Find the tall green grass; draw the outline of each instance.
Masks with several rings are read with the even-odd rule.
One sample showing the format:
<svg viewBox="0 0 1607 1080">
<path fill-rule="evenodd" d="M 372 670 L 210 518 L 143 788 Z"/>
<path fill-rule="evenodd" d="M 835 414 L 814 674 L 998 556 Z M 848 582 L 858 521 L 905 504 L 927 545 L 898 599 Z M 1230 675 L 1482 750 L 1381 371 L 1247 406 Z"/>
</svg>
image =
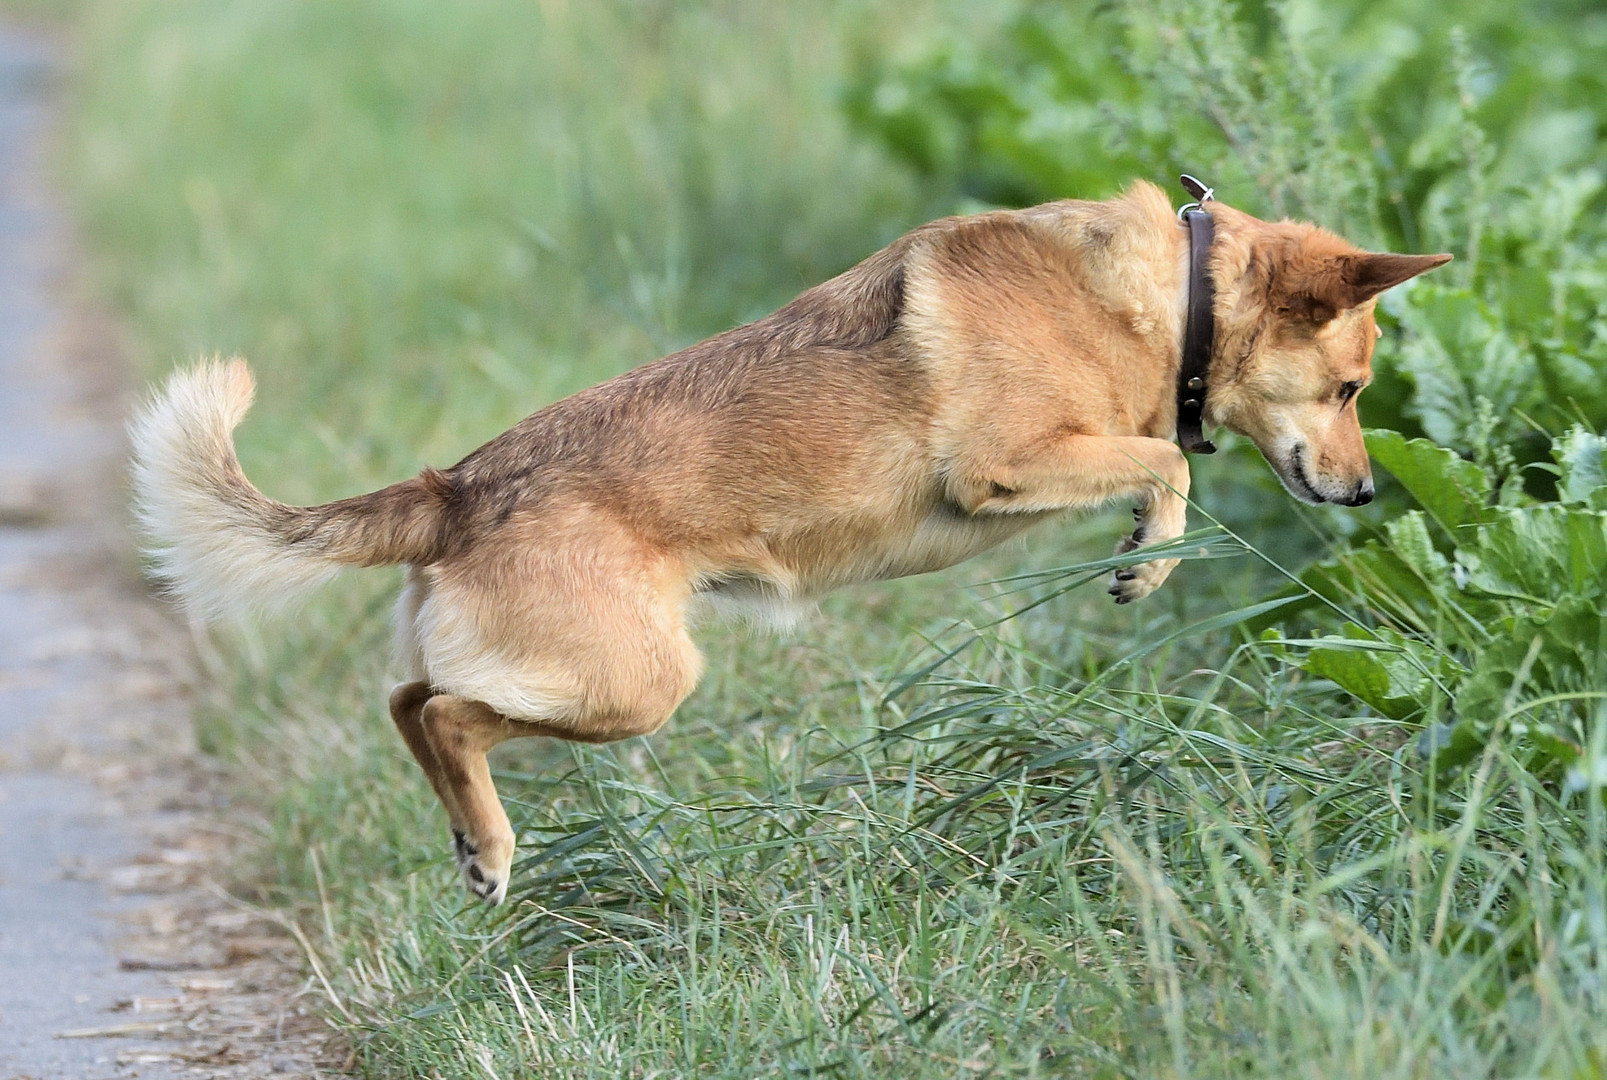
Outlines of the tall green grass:
<svg viewBox="0 0 1607 1080">
<path fill-rule="evenodd" d="M 260 819 L 253 880 L 307 928 L 328 1013 L 374 1076 L 1513 1076 L 1597 1077 L 1607 1072 L 1602 802 L 1538 776 L 1499 729 L 1459 774 L 1427 768 L 1418 725 L 1380 715 L 1302 667 L 1301 627 L 1326 628 L 1333 612 L 1310 605 L 1265 640 L 1242 628 L 1290 609 L 1256 601 L 1331 539 L 1336 518 L 1296 514 L 1241 461 L 1234 474 L 1202 462 L 1196 489 L 1233 531 L 1206 525 L 1166 589 L 1130 610 L 1075 582 L 1100 576 L 1120 523 L 1107 518 L 1050 531 L 977 566 L 839 595 L 799 635 L 779 639 L 708 627 L 709 677 L 663 734 L 602 749 L 533 744 L 509 749 L 498 778 L 522 841 L 509 905 L 491 913 L 467 902 L 451 870 L 443 817 L 384 714 L 392 574 L 353 575 L 291 620 L 208 635 L 202 736 L 235 773 L 240 804 Z M 275 497 L 309 502 L 362 491 L 456 457 L 542 403 L 758 313 L 875 249 L 944 197 L 846 130 L 840 109 L 851 68 L 987 22 L 964 8 L 910 0 L 805 5 L 90 1 L 80 23 L 71 180 L 100 276 L 151 375 L 203 353 L 242 351 L 260 374 L 261 402 L 239 435 L 246 468 Z M 1277 514 L 1256 526 L 1252 494 Z"/>
</svg>

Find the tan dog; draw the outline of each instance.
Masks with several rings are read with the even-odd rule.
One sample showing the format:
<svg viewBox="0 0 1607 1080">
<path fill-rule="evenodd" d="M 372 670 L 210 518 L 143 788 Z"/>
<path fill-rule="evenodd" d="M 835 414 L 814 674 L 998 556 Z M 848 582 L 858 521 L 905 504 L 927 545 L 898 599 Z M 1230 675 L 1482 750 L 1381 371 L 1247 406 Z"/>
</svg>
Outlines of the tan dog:
<svg viewBox="0 0 1607 1080">
<path fill-rule="evenodd" d="M 485 751 L 508 738 L 539 735 L 604 743 L 661 727 L 698 681 L 702 659 L 687 631 L 688 611 L 700 602 L 774 606 L 809 600 L 846 584 L 938 570 L 980 553 L 1052 514 L 1133 498 L 1140 522 L 1121 550 L 1161 543 L 1183 534 L 1190 470 L 1173 439 L 1190 239 L 1162 192 L 1144 182 L 1110 202 L 1067 201 L 935 222 L 919 228 L 775 313 L 548 406 L 447 469 L 328 505 L 297 509 L 268 500 L 243 477 L 230 436 L 250 404 L 254 386 L 242 361 L 178 373 L 134 423 L 137 499 L 160 571 L 195 612 L 286 598 L 345 565 L 410 565 L 396 623 L 409 680 L 390 695 L 392 717 L 450 815 L 459 862 L 472 890 L 494 904 L 504 897 L 516 840 L 490 780 Z M 1297 498 L 1358 505 L 1373 493 L 1354 398 L 1369 378 L 1375 294 L 1447 260 L 1450 256 L 1371 255 L 1311 225 L 1263 222 L 1213 201 L 1216 332 L 1204 418 L 1250 437 Z M 1111 590 L 1121 603 L 1148 595 L 1176 564 L 1161 558 L 1116 574 Z"/>
</svg>

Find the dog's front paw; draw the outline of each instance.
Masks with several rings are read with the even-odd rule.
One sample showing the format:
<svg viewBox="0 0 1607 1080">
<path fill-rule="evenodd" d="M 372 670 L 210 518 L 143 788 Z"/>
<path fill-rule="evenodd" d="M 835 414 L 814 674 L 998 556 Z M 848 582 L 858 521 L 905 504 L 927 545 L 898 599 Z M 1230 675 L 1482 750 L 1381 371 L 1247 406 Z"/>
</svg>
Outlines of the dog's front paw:
<svg viewBox="0 0 1607 1080">
<path fill-rule="evenodd" d="M 478 853 L 478 849 L 470 843 L 464 831 L 454 825 L 451 829 L 455 862 L 461 872 L 472 856 Z"/>
<path fill-rule="evenodd" d="M 499 905 L 505 898 L 510 876 L 513 841 L 511 836 L 505 839 L 500 838 L 485 845 L 484 849 L 472 841 L 460 829 L 452 828 L 455 858 L 469 891 L 492 906 Z"/>
<path fill-rule="evenodd" d="M 1123 567 L 1113 572 L 1109 592 L 1118 604 L 1126 604 L 1146 597 L 1163 583 L 1179 563 L 1179 559 L 1161 559 Z M 1116 555 L 1123 555 L 1149 544 L 1162 542 L 1152 537 L 1142 521 L 1133 533 L 1119 541 L 1115 550 Z"/>
</svg>

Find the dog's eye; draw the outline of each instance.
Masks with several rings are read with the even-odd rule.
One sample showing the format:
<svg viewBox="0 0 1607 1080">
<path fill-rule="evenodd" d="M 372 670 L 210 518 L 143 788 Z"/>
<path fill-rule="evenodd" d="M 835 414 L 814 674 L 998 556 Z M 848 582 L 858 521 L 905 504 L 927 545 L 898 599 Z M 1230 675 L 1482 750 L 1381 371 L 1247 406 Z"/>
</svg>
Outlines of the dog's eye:
<svg viewBox="0 0 1607 1080">
<path fill-rule="evenodd" d="M 1340 400 L 1342 403 L 1347 402 L 1357 394 L 1362 388 L 1364 384 L 1358 380 L 1344 382 L 1340 389 Z"/>
</svg>

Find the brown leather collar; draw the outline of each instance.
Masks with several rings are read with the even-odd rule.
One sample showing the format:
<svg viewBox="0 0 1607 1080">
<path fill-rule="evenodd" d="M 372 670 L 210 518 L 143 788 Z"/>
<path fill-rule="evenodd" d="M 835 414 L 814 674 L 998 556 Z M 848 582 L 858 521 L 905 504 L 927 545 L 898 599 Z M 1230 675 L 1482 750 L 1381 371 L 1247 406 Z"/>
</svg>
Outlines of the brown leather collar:
<svg viewBox="0 0 1607 1080">
<path fill-rule="evenodd" d="M 1187 308 L 1177 389 L 1176 439 L 1185 453 L 1212 454 L 1216 449 L 1214 443 L 1204 437 L 1202 426 L 1215 329 L 1213 304 L 1215 292 L 1209 261 L 1214 235 L 1214 220 L 1202 204 L 1212 199 L 1214 191 L 1193 177 L 1185 174 L 1179 178 L 1183 186 L 1197 201 L 1182 208 L 1178 216 L 1189 228 L 1190 252 Z"/>
</svg>

